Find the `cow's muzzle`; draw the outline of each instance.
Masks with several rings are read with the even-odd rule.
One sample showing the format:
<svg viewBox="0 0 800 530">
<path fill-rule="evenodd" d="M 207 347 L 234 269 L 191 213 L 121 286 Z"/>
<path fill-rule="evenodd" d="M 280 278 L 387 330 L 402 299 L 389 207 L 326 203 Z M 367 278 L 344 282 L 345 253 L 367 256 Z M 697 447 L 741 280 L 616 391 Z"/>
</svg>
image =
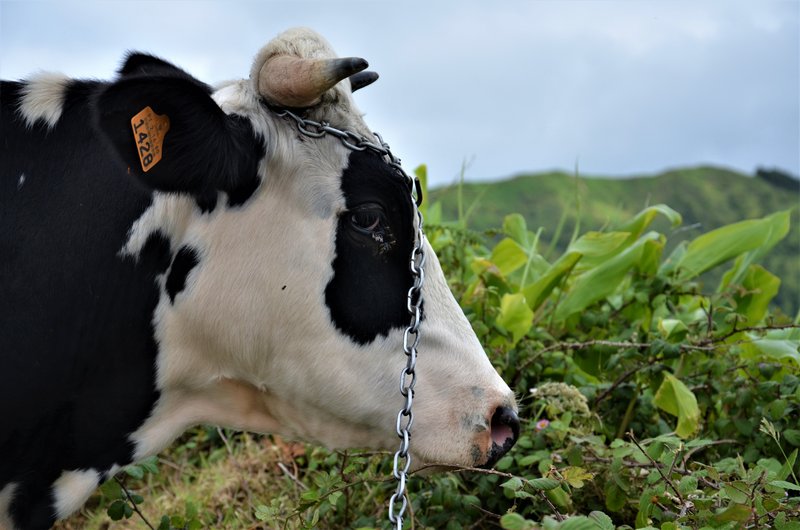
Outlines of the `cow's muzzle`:
<svg viewBox="0 0 800 530">
<path fill-rule="evenodd" d="M 491 430 L 491 439 L 492 443 L 487 462 L 479 467 L 486 468 L 490 468 L 495 465 L 497 461 L 511 449 L 516 442 L 519 435 L 520 424 L 516 411 L 509 407 L 501 406 L 495 410 L 490 422 Z"/>
</svg>

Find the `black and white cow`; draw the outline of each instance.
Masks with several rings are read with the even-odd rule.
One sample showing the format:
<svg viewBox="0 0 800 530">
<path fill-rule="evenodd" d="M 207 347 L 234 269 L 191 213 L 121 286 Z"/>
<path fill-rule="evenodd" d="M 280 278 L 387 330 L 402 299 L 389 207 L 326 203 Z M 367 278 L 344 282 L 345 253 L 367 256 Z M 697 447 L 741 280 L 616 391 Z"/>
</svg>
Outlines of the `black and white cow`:
<svg viewBox="0 0 800 530">
<path fill-rule="evenodd" d="M 350 94 L 372 76 L 349 77 L 367 66 L 361 59 L 336 59 L 328 44 L 311 30 L 295 29 L 278 36 L 256 55 L 250 77 L 212 89 L 171 64 L 148 55 L 130 54 L 113 82 L 75 80 L 51 73 L 1 85 L 2 163 L 0 170 L 0 528 L 43 529 L 79 508 L 97 486 L 123 466 L 164 449 L 189 426 L 204 423 L 288 436 L 334 447 L 395 448 L 403 333 L 408 321 L 405 296 L 413 280 L 407 264 L 414 240 L 413 207 L 405 181 L 378 154 L 348 150 L 336 137 L 309 138 L 271 109 L 291 106 L 313 119 L 372 138 Z M 412 449 L 416 464 L 435 462 L 489 466 L 513 444 L 518 428 L 514 395 L 494 370 L 451 293 L 431 248 L 426 243 L 424 310 Z"/>
</svg>

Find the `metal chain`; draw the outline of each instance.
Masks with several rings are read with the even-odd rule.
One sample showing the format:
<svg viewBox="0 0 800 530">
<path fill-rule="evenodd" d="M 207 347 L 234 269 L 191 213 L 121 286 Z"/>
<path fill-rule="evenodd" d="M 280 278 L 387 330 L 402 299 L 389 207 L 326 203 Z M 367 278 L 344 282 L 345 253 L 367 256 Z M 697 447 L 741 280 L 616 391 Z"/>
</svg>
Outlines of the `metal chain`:
<svg viewBox="0 0 800 530">
<path fill-rule="evenodd" d="M 413 249 L 411 253 L 409 266 L 413 279 L 413 283 L 407 294 L 406 308 L 410 316 L 410 325 L 404 330 L 403 343 L 403 350 L 407 358 L 405 367 L 401 370 L 399 390 L 404 399 L 404 405 L 397 414 L 396 423 L 396 432 L 401 441 L 399 448 L 393 457 L 393 476 L 397 482 L 396 489 L 389 500 L 388 509 L 388 518 L 397 530 L 403 530 L 403 517 L 408 505 L 406 485 L 411 462 L 410 445 L 411 430 L 414 418 L 412 408 L 416 378 L 417 349 L 420 339 L 420 332 L 422 297 L 421 291 L 425 280 L 424 267 L 425 263 L 423 221 L 421 212 L 418 208 L 422 201 L 422 192 L 419 180 L 408 175 L 403 169 L 398 158 L 394 155 L 378 133 L 373 133 L 379 143 L 375 143 L 360 135 L 351 131 L 337 129 L 324 122 L 319 122 L 303 118 L 286 109 L 273 109 L 278 117 L 287 117 L 293 120 L 301 133 L 312 138 L 320 138 L 328 134 L 337 138 L 349 149 L 355 151 L 369 150 L 387 158 L 390 166 L 398 171 L 407 181 L 417 224 Z M 399 499 L 400 506 L 395 506 Z"/>
</svg>

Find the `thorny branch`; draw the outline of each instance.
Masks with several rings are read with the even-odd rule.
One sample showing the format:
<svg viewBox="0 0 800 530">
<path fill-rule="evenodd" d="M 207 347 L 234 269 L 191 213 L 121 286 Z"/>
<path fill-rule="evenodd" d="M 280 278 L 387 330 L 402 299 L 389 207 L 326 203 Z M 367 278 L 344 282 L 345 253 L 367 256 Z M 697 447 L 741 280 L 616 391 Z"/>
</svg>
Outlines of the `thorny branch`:
<svg viewBox="0 0 800 530">
<path fill-rule="evenodd" d="M 634 444 L 650 461 L 664 480 L 667 485 L 673 490 L 680 501 L 681 505 L 685 505 L 685 500 L 680 492 L 673 483 L 663 472 L 661 468 L 658 464 L 643 448 L 638 442 L 634 435 L 633 431 L 629 431 L 627 435 Z"/>
<path fill-rule="evenodd" d="M 132 496 L 122 480 L 115 476 L 114 478 L 124 492 L 126 497 L 128 501 L 131 505 L 133 509 L 150 529 L 155 530 L 155 529 L 138 507 L 137 503 L 133 500 Z"/>
</svg>

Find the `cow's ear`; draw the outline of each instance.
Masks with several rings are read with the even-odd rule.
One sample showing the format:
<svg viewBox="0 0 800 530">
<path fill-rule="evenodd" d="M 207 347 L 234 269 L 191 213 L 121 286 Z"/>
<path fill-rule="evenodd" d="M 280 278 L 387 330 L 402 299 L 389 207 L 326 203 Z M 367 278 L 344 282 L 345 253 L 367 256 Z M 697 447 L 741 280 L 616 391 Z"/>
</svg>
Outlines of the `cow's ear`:
<svg viewBox="0 0 800 530">
<path fill-rule="evenodd" d="M 192 80 L 192 76 L 180 68 L 165 60 L 149 54 L 138 52 L 130 52 L 126 57 L 118 71 L 119 77 L 128 77 L 136 75 L 162 75 L 174 77 L 183 77 Z"/>
<path fill-rule="evenodd" d="M 96 122 L 131 173 L 155 190 L 189 193 L 205 201 L 215 197 L 218 191 L 226 191 L 232 204 L 243 202 L 258 186 L 257 168 L 265 150 L 263 141 L 253 130 L 249 120 L 238 116 L 225 114 L 213 100 L 208 87 L 187 75 L 134 75 L 122 77 L 99 94 L 95 103 Z"/>
</svg>

